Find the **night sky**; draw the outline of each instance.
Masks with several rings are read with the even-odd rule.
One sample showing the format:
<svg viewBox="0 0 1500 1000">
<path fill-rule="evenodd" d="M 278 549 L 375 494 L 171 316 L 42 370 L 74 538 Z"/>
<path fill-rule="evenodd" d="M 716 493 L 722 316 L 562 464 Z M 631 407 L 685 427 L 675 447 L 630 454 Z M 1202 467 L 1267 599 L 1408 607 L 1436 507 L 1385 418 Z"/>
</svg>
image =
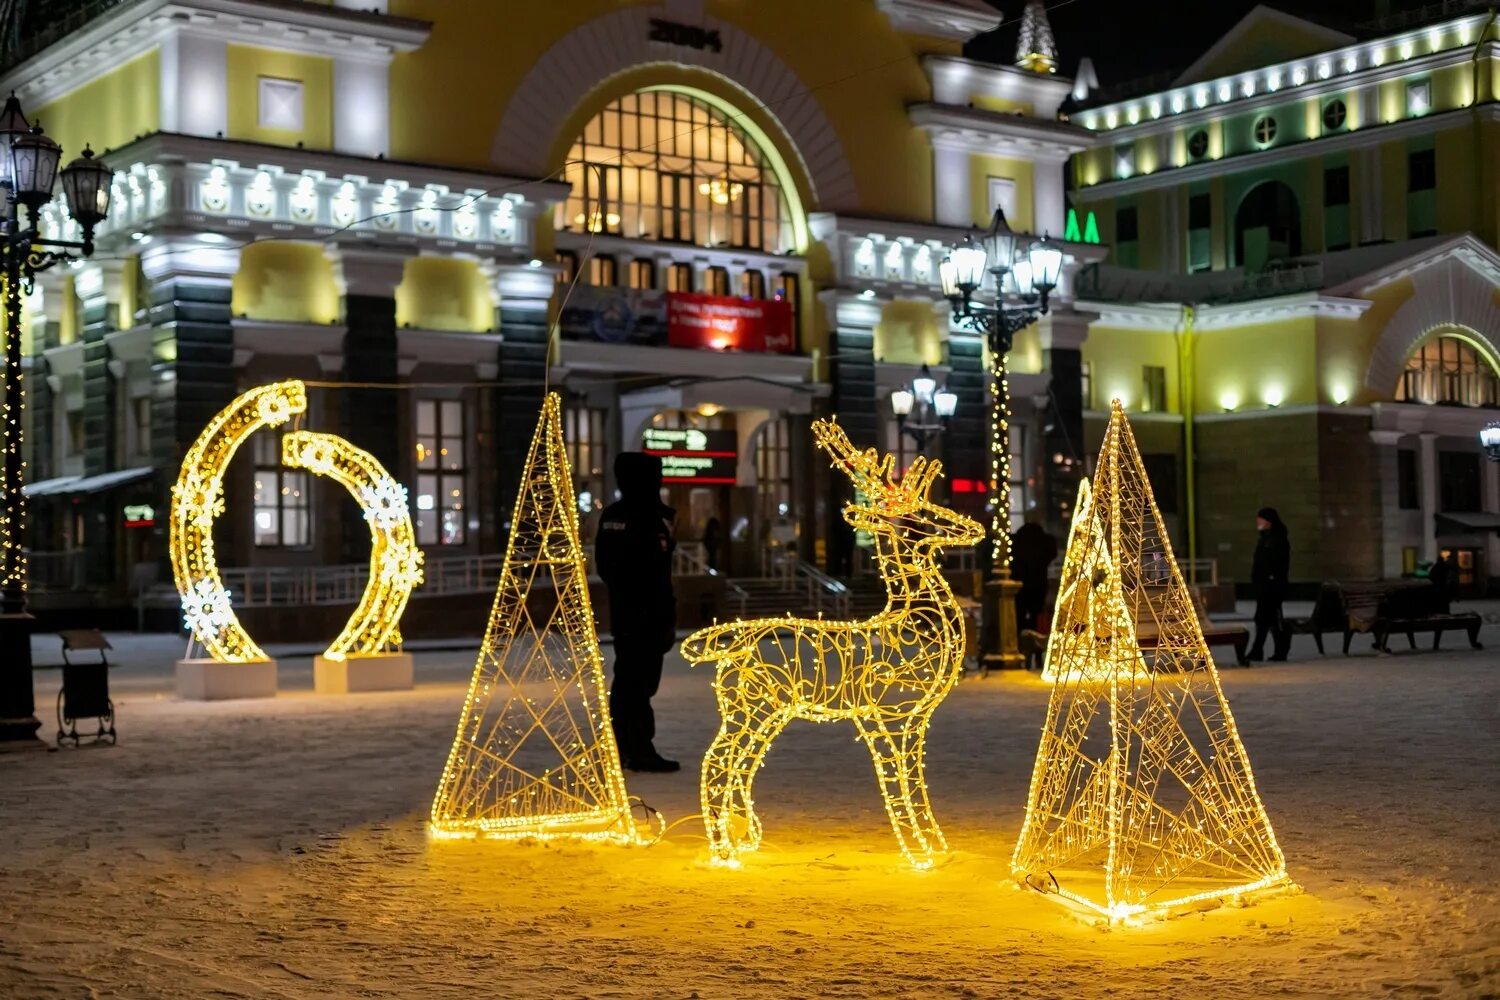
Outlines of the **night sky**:
<svg viewBox="0 0 1500 1000">
<path fill-rule="evenodd" d="M 1109 0 L 1046 0 L 1060 55 L 1060 73 L 1071 78 L 1081 57 L 1092 57 L 1102 87 L 1109 87 L 1166 70 L 1184 70 L 1257 4 L 1251 0 L 1180 0 L 1148 5 L 1123 4 Z M 1266 5 L 1358 35 L 1355 25 L 1395 8 L 1412 6 L 1393 0 L 1304 0 Z M 1020 14 L 1026 0 L 987 0 L 1005 15 L 1006 22 L 999 30 L 974 40 L 965 49 L 970 57 L 1005 63 L 1013 61 Z"/>
</svg>

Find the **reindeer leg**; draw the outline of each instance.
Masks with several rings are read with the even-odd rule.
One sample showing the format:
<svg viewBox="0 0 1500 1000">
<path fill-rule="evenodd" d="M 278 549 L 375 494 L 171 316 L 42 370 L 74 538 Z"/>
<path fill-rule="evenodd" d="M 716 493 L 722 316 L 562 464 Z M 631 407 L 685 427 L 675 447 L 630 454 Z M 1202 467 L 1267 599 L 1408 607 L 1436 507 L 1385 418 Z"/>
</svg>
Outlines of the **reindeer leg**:
<svg viewBox="0 0 1500 1000">
<path fill-rule="evenodd" d="M 756 850 L 761 838 L 761 822 L 754 812 L 751 786 L 767 748 L 790 718 L 790 709 L 772 700 L 743 698 L 739 684 L 720 682 L 719 704 L 722 723 L 719 733 L 704 758 L 701 781 L 703 813 L 711 853 L 717 861 L 734 864 L 739 853 Z"/>
<path fill-rule="evenodd" d="M 931 868 L 938 855 L 947 851 L 946 842 L 933 816 L 925 784 L 925 749 L 926 715 L 904 719 L 900 728 L 892 729 L 878 720 L 863 720 L 859 722 L 862 737 L 870 751 L 893 830 L 907 859 L 918 869 Z"/>
</svg>

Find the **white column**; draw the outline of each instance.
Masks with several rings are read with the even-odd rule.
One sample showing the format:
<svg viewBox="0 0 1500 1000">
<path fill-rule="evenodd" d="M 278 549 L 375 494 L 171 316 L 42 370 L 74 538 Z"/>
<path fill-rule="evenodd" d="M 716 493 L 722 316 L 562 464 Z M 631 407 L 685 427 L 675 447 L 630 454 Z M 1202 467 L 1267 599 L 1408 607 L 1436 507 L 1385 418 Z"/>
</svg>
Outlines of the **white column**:
<svg viewBox="0 0 1500 1000">
<path fill-rule="evenodd" d="M 333 114 L 334 148 L 337 152 L 368 157 L 389 155 L 389 65 L 386 59 L 372 60 L 344 57 L 333 60 Z"/>
<path fill-rule="evenodd" d="M 1383 198 L 1380 152 L 1379 147 L 1358 150 L 1361 181 L 1359 188 L 1359 242 L 1366 243 L 1378 241 L 1384 238 L 1382 202 Z"/>
<path fill-rule="evenodd" d="M 161 114 L 161 130 L 210 137 L 227 133 L 227 45 L 224 41 L 179 29 L 161 41 L 159 58 Z"/>
<path fill-rule="evenodd" d="M 970 182 L 970 154 L 966 148 L 936 144 L 933 151 L 934 161 L 934 191 L 935 219 L 939 224 L 960 227 L 970 227 L 974 222 Z"/>
<path fill-rule="evenodd" d="M 1039 159 L 1033 162 L 1033 232 L 1039 235 L 1044 233 L 1059 239 L 1065 230 L 1066 205 L 1064 172 L 1066 168 L 1065 161 L 1053 161 Z"/>
<path fill-rule="evenodd" d="M 1429 432 L 1420 433 L 1421 508 L 1423 527 L 1423 540 L 1422 559 L 1433 562 L 1437 557 L 1436 525 L 1435 520 L 1438 508 L 1438 487 L 1437 434 Z"/>
<path fill-rule="evenodd" d="M 1380 490 L 1381 532 L 1380 536 L 1382 576 L 1389 579 L 1399 578 L 1403 570 L 1402 552 L 1405 535 L 1403 524 L 1405 512 L 1400 509 L 1398 473 L 1398 447 L 1404 436 L 1401 431 L 1377 429 L 1368 433 L 1376 446 L 1374 467 L 1376 471 Z"/>
</svg>

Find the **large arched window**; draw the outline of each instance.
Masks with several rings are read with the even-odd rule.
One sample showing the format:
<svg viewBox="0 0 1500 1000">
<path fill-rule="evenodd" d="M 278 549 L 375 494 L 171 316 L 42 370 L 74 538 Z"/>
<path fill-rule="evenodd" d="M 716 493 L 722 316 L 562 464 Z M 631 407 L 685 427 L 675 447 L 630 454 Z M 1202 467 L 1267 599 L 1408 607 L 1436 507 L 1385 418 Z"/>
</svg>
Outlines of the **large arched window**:
<svg viewBox="0 0 1500 1000">
<path fill-rule="evenodd" d="M 569 152 L 563 177 L 572 184 L 572 195 L 556 210 L 558 230 L 603 232 L 634 238 L 783 252 L 793 249 L 794 234 L 786 196 L 765 154 L 748 133 L 704 100 L 682 93 L 664 90 L 648 90 L 620 97 L 591 119 Z"/>
<path fill-rule="evenodd" d="M 1395 389 L 1397 401 L 1475 406 L 1493 406 L 1500 402 L 1500 381 L 1492 364 L 1467 340 L 1455 336 L 1439 336 L 1427 340 L 1409 357 Z"/>
</svg>

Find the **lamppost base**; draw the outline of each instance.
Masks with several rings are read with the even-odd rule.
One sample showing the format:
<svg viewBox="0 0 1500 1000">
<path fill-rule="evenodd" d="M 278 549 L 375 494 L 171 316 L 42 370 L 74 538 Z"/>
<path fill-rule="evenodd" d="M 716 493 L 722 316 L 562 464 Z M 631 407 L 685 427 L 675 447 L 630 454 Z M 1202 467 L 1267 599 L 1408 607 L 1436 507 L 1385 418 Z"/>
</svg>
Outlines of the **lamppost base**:
<svg viewBox="0 0 1500 1000">
<path fill-rule="evenodd" d="M 41 724 L 35 715 L 33 689 L 33 668 L 30 645 L 34 619 L 29 613 L 21 612 L 0 613 L 0 750 L 46 748 L 46 744 L 36 736 Z"/>
<path fill-rule="evenodd" d="M 983 671 L 1022 669 L 1025 665 L 1025 657 L 1019 650 L 1015 598 L 1022 584 L 1010 578 L 1007 570 L 1003 570 L 985 580 L 982 598 L 984 613 L 984 623 L 980 664 Z"/>
</svg>

